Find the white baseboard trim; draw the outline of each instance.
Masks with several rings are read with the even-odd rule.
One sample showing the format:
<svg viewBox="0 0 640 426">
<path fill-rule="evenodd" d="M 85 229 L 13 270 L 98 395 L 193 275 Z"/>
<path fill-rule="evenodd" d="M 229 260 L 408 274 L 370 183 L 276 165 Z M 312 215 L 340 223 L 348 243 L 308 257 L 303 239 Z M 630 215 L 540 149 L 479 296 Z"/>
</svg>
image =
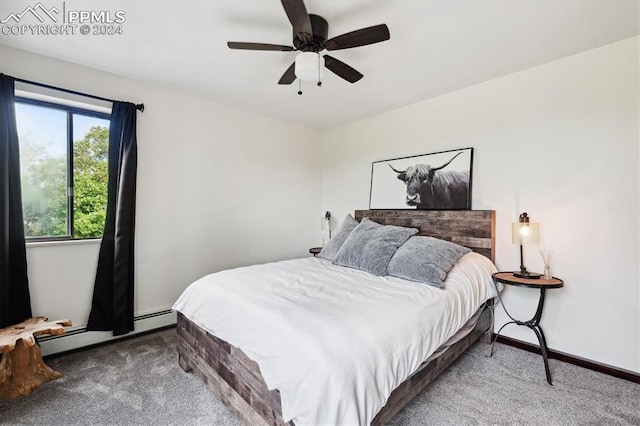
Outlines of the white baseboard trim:
<svg viewBox="0 0 640 426">
<path fill-rule="evenodd" d="M 167 309 L 157 311 L 141 315 L 134 317 L 134 331 L 122 336 L 113 336 L 111 331 L 88 331 L 83 327 L 70 329 L 66 334 L 54 336 L 46 336 L 38 339 L 43 356 L 74 350 L 89 346 L 106 342 L 165 327 L 175 325 L 177 321 L 176 313 L 167 308 Z"/>
</svg>

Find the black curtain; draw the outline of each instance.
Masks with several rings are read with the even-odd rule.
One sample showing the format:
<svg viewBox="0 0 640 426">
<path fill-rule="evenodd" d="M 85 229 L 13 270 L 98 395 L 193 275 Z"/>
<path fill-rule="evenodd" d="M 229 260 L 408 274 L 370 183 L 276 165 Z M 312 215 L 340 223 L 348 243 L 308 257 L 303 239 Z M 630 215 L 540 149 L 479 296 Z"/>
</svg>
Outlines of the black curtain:
<svg viewBox="0 0 640 426">
<path fill-rule="evenodd" d="M 106 331 L 112 330 L 114 336 L 125 334 L 134 329 L 133 313 L 134 299 L 134 246 L 137 152 L 136 125 L 136 107 L 133 103 L 113 102 L 109 133 L 109 159 L 108 198 L 104 233 L 101 244 L 92 302 L 92 306 L 86 330 Z"/>
<path fill-rule="evenodd" d="M 0 184 L 2 193 L 0 199 L 0 328 L 19 323 L 32 316 L 28 283 L 25 238 L 22 206 L 21 191 L 19 148 L 15 110 L 15 80 L 11 77 L 0 73 Z"/>
</svg>

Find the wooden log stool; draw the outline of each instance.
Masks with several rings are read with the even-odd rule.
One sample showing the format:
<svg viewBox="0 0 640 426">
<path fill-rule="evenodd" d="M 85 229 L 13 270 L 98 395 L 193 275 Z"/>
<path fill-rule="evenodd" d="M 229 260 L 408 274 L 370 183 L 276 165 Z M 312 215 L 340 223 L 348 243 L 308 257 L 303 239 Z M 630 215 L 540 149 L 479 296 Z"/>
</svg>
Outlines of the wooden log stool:
<svg viewBox="0 0 640 426">
<path fill-rule="evenodd" d="M 2 357 L 0 364 L 0 398 L 15 398 L 21 395 L 29 395 L 31 391 L 47 381 L 62 377 L 62 374 L 48 367 L 43 361 L 40 349 L 35 340 L 35 336 L 46 334 L 57 335 L 66 333 L 64 327 L 73 325 L 69 319 L 47 322 L 47 317 L 34 317 L 16 325 L 0 329 L 0 353 Z"/>
</svg>

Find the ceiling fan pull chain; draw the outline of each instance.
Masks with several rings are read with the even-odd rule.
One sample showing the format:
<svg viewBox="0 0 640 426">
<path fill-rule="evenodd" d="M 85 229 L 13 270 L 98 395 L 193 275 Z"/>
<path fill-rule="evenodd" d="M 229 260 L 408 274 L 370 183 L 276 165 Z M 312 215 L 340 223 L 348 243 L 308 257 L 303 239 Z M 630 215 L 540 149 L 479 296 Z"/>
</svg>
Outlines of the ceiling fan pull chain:
<svg viewBox="0 0 640 426">
<path fill-rule="evenodd" d="M 321 57 L 318 53 L 318 79 L 317 86 L 320 87 L 322 86 L 321 77 L 321 70 L 322 64 Z"/>
<path fill-rule="evenodd" d="M 298 79 L 299 83 L 299 86 L 298 95 L 302 95 L 303 93 L 301 89 L 301 79 Z"/>
</svg>

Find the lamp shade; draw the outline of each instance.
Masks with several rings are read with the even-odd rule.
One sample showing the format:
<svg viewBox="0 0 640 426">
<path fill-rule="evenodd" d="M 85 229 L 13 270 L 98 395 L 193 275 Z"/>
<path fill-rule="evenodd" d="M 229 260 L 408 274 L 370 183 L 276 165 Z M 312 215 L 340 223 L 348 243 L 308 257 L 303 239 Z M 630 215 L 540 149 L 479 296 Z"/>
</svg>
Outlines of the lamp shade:
<svg viewBox="0 0 640 426">
<path fill-rule="evenodd" d="M 296 77 L 304 81 L 320 81 L 324 74 L 324 66 L 325 62 L 323 57 L 314 52 L 303 52 L 298 54 L 295 60 L 295 73 Z"/>
<path fill-rule="evenodd" d="M 539 224 L 532 222 L 521 222 L 517 223 L 512 223 L 512 244 L 529 245 L 535 245 L 539 244 Z"/>
</svg>

